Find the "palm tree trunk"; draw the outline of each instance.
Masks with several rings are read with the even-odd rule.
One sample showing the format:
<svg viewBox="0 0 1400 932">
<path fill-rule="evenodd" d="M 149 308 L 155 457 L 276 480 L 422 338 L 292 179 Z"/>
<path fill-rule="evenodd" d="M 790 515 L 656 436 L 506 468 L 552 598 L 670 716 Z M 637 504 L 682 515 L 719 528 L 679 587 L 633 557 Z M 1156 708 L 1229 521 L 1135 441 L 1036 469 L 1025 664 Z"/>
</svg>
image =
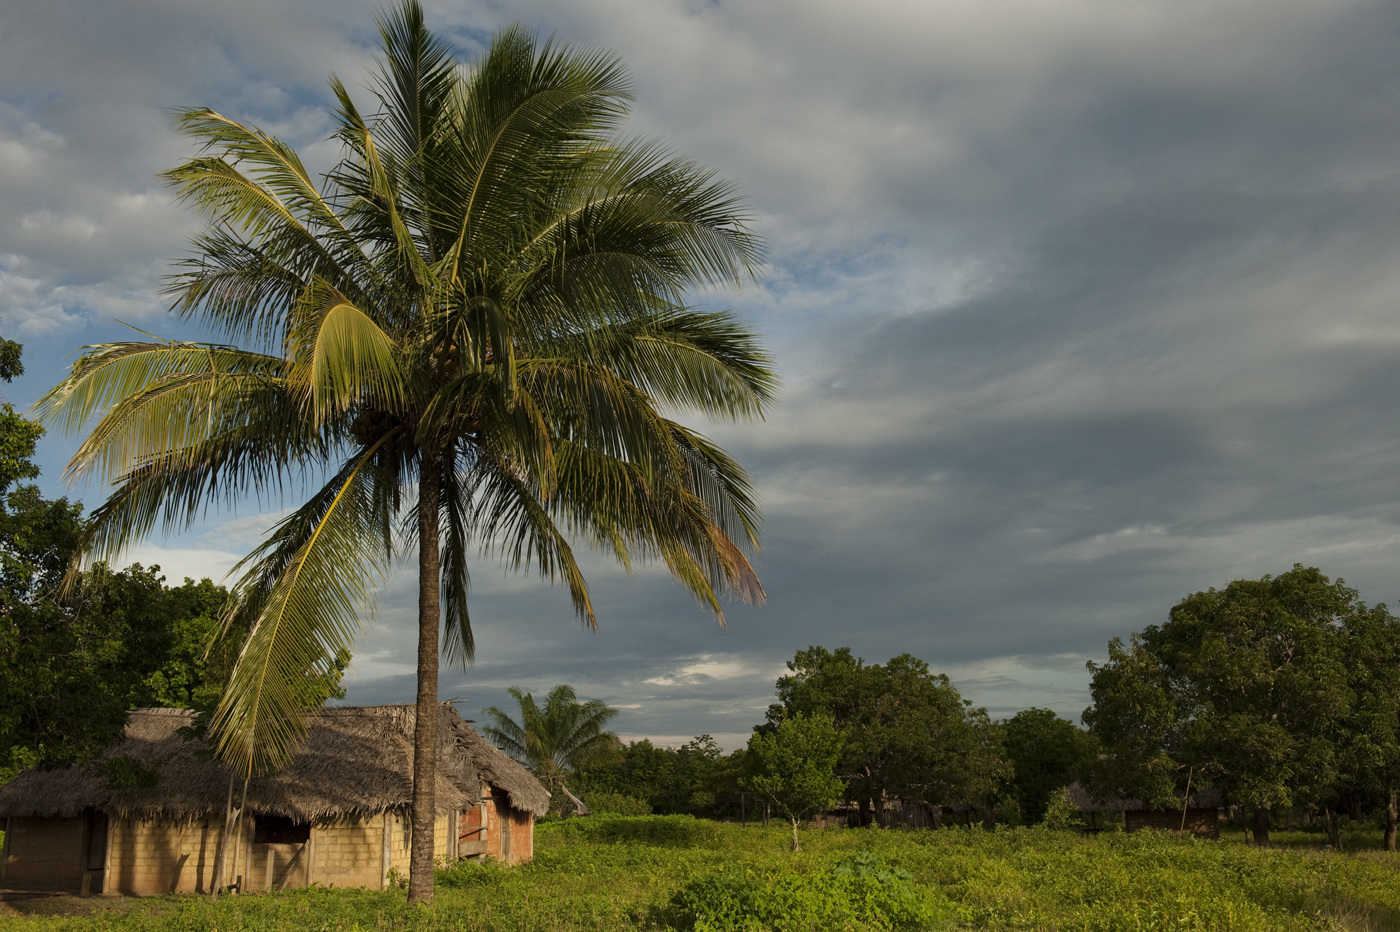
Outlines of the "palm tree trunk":
<svg viewBox="0 0 1400 932">
<path fill-rule="evenodd" d="M 414 746 L 411 855 L 408 900 L 412 903 L 431 904 L 433 897 L 435 794 L 437 755 L 441 561 L 439 547 L 439 505 L 441 458 L 439 450 L 423 451 L 421 461 L 418 511 L 419 549 L 419 631 L 416 715 Z"/>
<path fill-rule="evenodd" d="M 215 858 L 209 894 L 210 901 L 217 900 L 227 857 L 227 852 L 233 828 L 233 795 L 235 778 L 234 774 L 230 773 L 224 821 Z M 112 882 L 104 876 L 104 890 L 111 888 Z"/>
</svg>

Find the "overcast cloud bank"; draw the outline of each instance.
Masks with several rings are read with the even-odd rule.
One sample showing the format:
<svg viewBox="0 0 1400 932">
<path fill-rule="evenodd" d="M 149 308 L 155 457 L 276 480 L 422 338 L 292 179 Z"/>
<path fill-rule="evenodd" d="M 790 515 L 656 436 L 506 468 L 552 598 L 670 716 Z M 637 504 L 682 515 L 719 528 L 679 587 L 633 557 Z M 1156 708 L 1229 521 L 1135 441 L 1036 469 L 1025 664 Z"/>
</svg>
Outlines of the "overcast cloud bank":
<svg viewBox="0 0 1400 932">
<path fill-rule="evenodd" d="M 708 731 L 734 747 L 761 717 L 784 659 L 808 644 L 847 645 L 870 661 L 913 652 L 998 716 L 1039 704 L 1076 719 L 1087 702 L 1086 659 L 1102 658 L 1107 640 L 1158 621 L 1186 593 L 1305 562 L 1346 578 L 1369 601 L 1396 601 L 1400 251 L 1400 6 L 1382 3 L 828 3 L 782 0 L 763 4 L 537 0 L 509 4 L 429 2 L 430 21 L 468 54 L 513 17 L 565 39 L 614 48 L 635 76 L 637 128 L 739 181 L 770 248 L 770 269 L 742 293 L 696 296 L 704 306 L 736 308 L 767 335 L 787 380 L 783 402 L 766 424 L 708 427 L 752 469 L 765 498 L 764 608 L 734 608 L 722 632 L 661 574 L 591 564 L 602 631 L 581 633 L 563 593 L 483 567 L 476 575 L 477 667 L 444 676 L 442 696 L 499 704 L 509 684 L 540 692 L 560 681 L 624 707 L 618 730 L 673 741 Z M 115 317 L 169 336 L 191 332 L 165 316 L 158 283 L 196 225 L 154 178 L 187 152 L 167 121 L 170 107 L 204 104 L 272 130 L 327 167 L 327 74 L 360 84 L 374 46 L 371 2 L 206 3 L 21 0 L 0 11 L 0 309 L 5 334 L 26 342 L 29 373 L 8 391 L 17 406 L 33 402 L 80 343 L 122 338 Z M 412 586 L 396 575 L 354 666 L 351 701 L 411 699 Z M 226 570 L 280 503 L 257 504 L 135 553 L 178 575 Z M 49 438 L 40 447 L 51 494 L 73 440 Z"/>
</svg>

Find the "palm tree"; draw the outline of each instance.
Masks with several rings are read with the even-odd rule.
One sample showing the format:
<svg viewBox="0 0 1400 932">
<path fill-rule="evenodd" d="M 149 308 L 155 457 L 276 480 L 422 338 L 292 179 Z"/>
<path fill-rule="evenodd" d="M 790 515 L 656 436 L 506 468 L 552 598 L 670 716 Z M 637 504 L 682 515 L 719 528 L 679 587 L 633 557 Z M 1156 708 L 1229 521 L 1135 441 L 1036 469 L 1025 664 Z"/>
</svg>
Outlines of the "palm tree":
<svg viewBox="0 0 1400 932">
<path fill-rule="evenodd" d="M 70 481 L 93 476 L 116 487 L 93 516 L 83 544 L 89 559 L 108 559 L 155 528 L 188 527 L 214 500 L 275 497 L 300 487 L 311 493 L 239 566 L 224 624 L 249 631 L 212 725 L 218 753 L 245 777 L 284 764 L 304 733 L 304 710 L 339 650 L 352 648 L 375 588 L 398 552 L 417 553 L 418 649 L 410 901 L 431 897 L 439 652 L 465 666 L 475 653 L 466 602 L 472 549 L 567 584 L 575 611 L 590 629 L 597 621 L 570 541 L 606 549 L 625 565 L 658 558 L 722 622 L 721 597 L 764 598 L 745 551 L 757 549 L 758 513 L 747 475 L 722 449 L 667 415 L 687 411 L 731 420 L 758 417 L 772 400 L 777 381 L 753 334 L 729 314 L 696 312 L 681 303 L 690 288 L 737 284 L 757 266 L 759 243 L 745 228 L 731 187 L 651 142 L 616 135 L 631 95 L 616 58 L 538 41 L 517 26 L 498 33 L 481 59 L 465 70 L 426 28 L 416 0 L 379 19 L 383 48 L 373 115 L 363 116 L 340 81 L 332 79 L 343 160 L 317 185 L 293 149 L 260 130 L 203 108 L 182 111 L 176 124 L 203 152 L 164 176 L 210 223 L 169 285 L 174 312 L 209 326 L 228 344 L 149 339 L 92 346 L 38 406 L 43 417 L 73 432 L 96 420 L 68 467 Z"/>
<path fill-rule="evenodd" d="M 519 723 L 507 712 L 493 705 L 482 710 L 495 723 L 483 729 L 485 736 L 506 753 L 524 760 L 539 779 L 553 791 L 563 786 L 568 773 L 609 752 L 616 746 L 617 737 L 603 727 L 619 713 L 601 700 L 579 701 L 573 687 L 562 683 L 549 692 L 541 708 L 530 693 L 524 693 L 517 687 L 510 687 L 509 692 L 521 709 Z"/>
</svg>

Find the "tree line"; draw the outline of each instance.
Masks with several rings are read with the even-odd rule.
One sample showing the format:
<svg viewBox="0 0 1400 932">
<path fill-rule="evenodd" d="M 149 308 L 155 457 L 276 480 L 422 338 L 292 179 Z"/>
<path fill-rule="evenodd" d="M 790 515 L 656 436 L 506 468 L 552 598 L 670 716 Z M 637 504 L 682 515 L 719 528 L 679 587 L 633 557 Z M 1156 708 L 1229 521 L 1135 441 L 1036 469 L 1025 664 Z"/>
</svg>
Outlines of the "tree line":
<svg viewBox="0 0 1400 932">
<path fill-rule="evenodd" d="M 1090 663 L 1092 703 L 1078 726 L 1047 709 L 1031 708 L 998 722 L 963 698 L 948 678 L 909 654 L 869 664 L 846 648 L 810 647 L 797 653 L 775 685 L 777 697 L 746 747 L 725 755 L 708 734 L 675 749 L 637 740 L 625 745 L 603 729 L 611 711 L 594 699 L 590 739 L 576 756 L 551 762 L 554 782 L 606 811 L 675 813 L 738 819 L 755 800 L 778 806 L 794 821 L 812 811 L 841 804 L 855 825 L 883 822 L 891 801 L 921 809 L 934 827 L 952 820 L 1036 824 L 1067 804 L 1060 791 L 1075 780 L 1108 808 L 1180 808 L 1187 794 L 1210 789 L 1244 820 L 1255 843 L 1268 844 L 1270 825 L 1318 817 L 1333 845 L 1341 847 L 1340 817 L 1383 819 L 1385 848 L 1395 850 L 1400 780 L 1400 627 L 1385 605 L 1368 606 L 1343 582 L 1299 564 L 1288 572 L 1189 595 L 1170 610 L 1167 621 L 1110 644 L 1106 663 Z M 561 708 L 573 700 L 572 690 L 559 686 L 547 703 Z M 512 719 L 500 709 L 491 709 L 498 723 Z"/>
<path fill-rule="evenodd" d="M 881 664 L 868 664 L 845 647 L 833 651 L 815 646 L 798 652 L 777 684 L 777 698 L 745 747 L 726 754 L 709 734 L 674 748 L 658 747 L 646 739 L 625 744 L 603 728 L 615 712 L 598 701 L 578 703 L 570 686 L 557 686 L 540 705 L 530 694 L 512 690 L 521 712 L 488 708 L 487 736 L 596 810 L 633 814 L 647 812 L 724 819 L 757 818 L 766 804 L 795 822 L 814 811 L 847 802 L 856 825 L 887 823 L 886 800 L 922 805 L 939 823 L 955 803 L 982 823 L 1040 821 L 1054 792 L 1078 775 L 1091 751 L 1089 735 L 1047 709 L 1027 709 L 1000 723 L 962 697 L 946 675 L 932 673 L 926 663 L 906 653 Z M 556 792 L 555 814 L 569 814 L 568 797 Z M 577 748 L 573 753 L 548 753 L 559 748 Z"/>
</svg>

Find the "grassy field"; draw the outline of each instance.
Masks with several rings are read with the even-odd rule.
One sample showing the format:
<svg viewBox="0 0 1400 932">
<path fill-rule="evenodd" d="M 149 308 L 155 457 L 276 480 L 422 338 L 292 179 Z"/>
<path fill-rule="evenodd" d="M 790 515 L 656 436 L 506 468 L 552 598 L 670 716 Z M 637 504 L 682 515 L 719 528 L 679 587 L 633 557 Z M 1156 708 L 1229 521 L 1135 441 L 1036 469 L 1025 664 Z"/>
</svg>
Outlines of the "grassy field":
<svg viewBox="0 0 1400 932">
<path fill-rule="evenodd" d="M 590 818 L 539 827 L 535 863 L 515 868 L 469 863 L 441 872 L 435 908 L 407 908 L 401 892 L 306 890 L 208 900 L 189 897 L 130 900 L 64 898 L 1 904 L 0 930 L 282 930 L 510 930 L 514 932 L 639 929 L 752 930 L 908 929 L 1127 930 L 1400 930 L 1400 856 L 1370 849 L 1343 854 L 1306 848 L 1320 836 L 1289 834 L 1272 850 L 1255 850 L 1229 838 L 1217 843 L 1153 834 L 1106 833 L 1092 838 L 1046 830 L 904 832 L 880 830 L 831 830 L 804 834 L 804 851 L 792 854 L 785 828 L 758 829 L 674 817 Z M 1357 833 L 1351 845 L 1364 848 L 1370 839 Z"/>
</svg>

